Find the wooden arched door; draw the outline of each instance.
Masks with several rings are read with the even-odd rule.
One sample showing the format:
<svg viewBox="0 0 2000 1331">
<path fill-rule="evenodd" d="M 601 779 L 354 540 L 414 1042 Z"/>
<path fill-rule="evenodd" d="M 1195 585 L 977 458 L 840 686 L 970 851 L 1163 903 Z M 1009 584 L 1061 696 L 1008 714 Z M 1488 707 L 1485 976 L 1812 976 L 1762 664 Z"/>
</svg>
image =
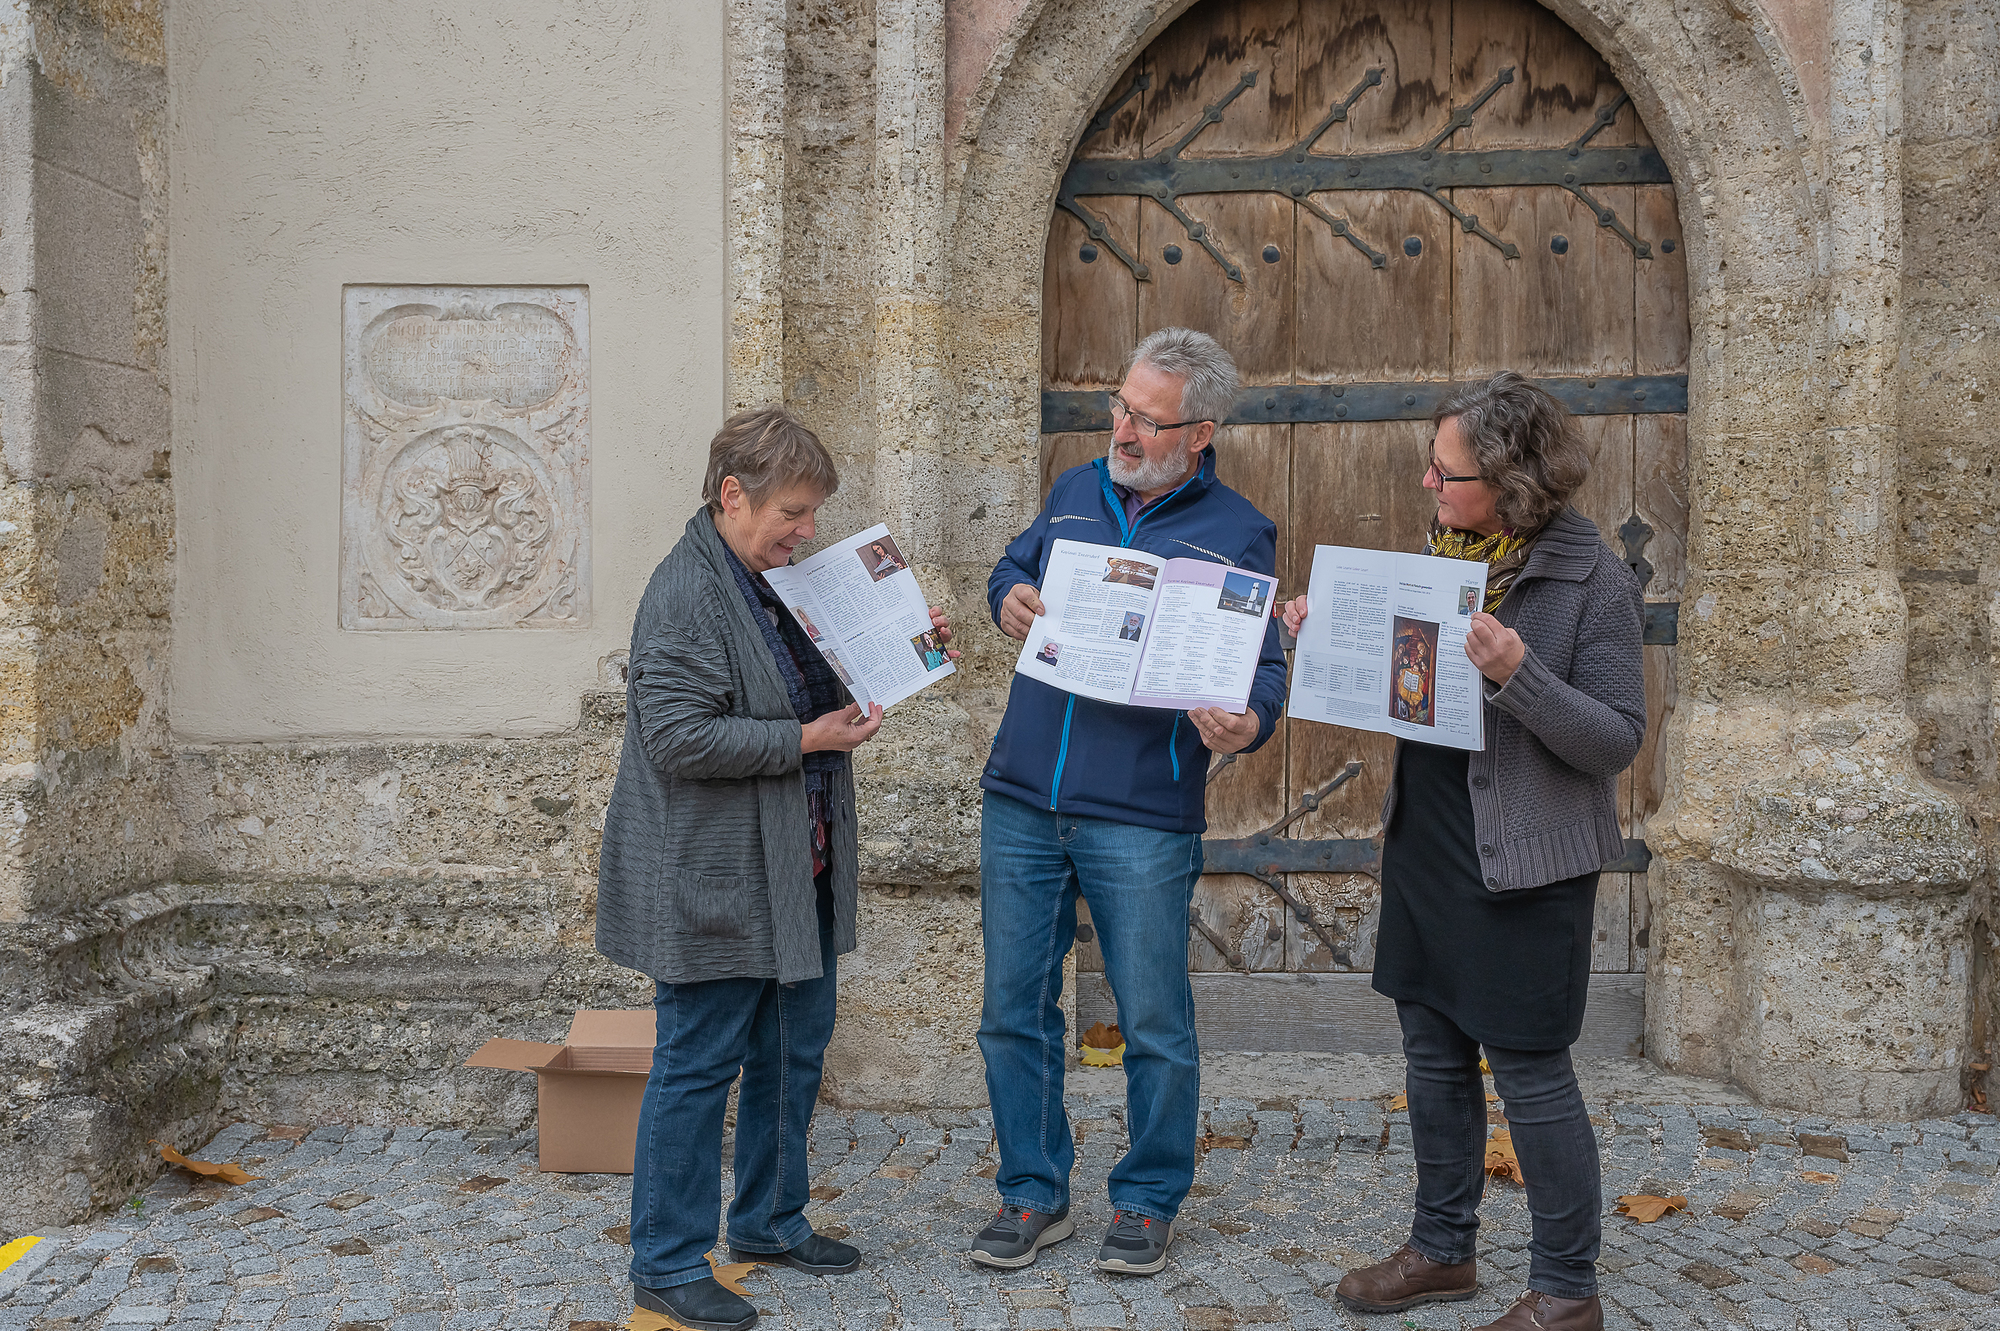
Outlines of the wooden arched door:
<svg viewBox="0 0 2000 1331">
<path fill-rule="evenodd" d="M 1206 0 L 1173 24 L 1127 69 L 1087 128 L 1064 176 L 1046 250 L 1043 322 L 1043 483 L 1107 446 L 1105 399 L 1129 347 L 1148 331 L 1177 323 L 1209 331 L 1233 351 L 1248 387 L 1216 446 L 1220 474 L 1279 524 L 1279 572 L 1286 595 L 1302 592 L 1316 543 L 1420 550 L 1432 506 L 1421 486 L 1431 405 L 1446 385 L 1511 367 L 1543 381 L 1578 413 L 1597 454 L 1580 506 L 1647 580 L 1648 744 L 1622 784 L 1629 856 L 1600 886 L 1588 1049 L 1623 1052 L 1638 1038 L 1646 935 L 1644 824 L 1660 800 L 1659 732 L 1673 701 L 1673 647 L 1686 532 L 1685 421 L 1689 331 L 1675 189 L 1630 100 L 1592 47 L 1532 0 Z M 1395 1048 L 1386 1012 L 1366 995 L 1378 891 L 1372 870 L 1390 745 L 1383 737 L 1290 720 L 1261 753 L 1210 773 L 1210 869 L 1200 886 L 1188 947 L 1206 1044 L 1216 1048 Z M 1351 760 L 1363 771 L 1262 846 L 1256 840 Z M 1087 1019 L 1109 1016 L 1089 939 L 1079 944 L 1080 1001 Z"/>
</svg>

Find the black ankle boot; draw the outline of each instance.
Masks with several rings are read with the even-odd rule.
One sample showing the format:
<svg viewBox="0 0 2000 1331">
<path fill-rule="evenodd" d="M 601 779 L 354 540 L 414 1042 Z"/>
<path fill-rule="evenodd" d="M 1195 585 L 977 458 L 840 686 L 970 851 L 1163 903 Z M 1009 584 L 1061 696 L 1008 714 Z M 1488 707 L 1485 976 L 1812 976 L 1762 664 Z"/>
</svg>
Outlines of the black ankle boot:
<svg viewBox="0 0 2000 1331">
<path fill-rule="evenodd" d="M 745 1331 L 756 1324 L 759 1314 L 750 1302 L 726 1289 L 712 1277 L 705 1277 L 692 1282 L 658 1290 L 634 1285 L 635 1304 L 640 1308 L 668 1316 L 695 1331 Z"/>
</svg>

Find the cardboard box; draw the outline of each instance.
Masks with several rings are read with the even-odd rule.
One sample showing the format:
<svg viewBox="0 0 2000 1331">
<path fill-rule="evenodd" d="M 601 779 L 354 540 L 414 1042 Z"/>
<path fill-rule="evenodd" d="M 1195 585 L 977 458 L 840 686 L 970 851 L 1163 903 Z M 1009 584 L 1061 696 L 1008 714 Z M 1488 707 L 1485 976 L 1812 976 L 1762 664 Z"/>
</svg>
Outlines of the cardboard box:
<svg viewBox="0 0 2000 1331">
<path fill-rule="evenodd" d="M 544 1172 L 633 1173 L 640 1106 L 656 1043 L 655 1012 L 648 1009 L 632 1011 L 577 1011 L 564 1045 L 496 1038 L 483 1044 L 463 1065 L 531 1072 L 537 1077 L 539 1168 Z"/>
</svg>

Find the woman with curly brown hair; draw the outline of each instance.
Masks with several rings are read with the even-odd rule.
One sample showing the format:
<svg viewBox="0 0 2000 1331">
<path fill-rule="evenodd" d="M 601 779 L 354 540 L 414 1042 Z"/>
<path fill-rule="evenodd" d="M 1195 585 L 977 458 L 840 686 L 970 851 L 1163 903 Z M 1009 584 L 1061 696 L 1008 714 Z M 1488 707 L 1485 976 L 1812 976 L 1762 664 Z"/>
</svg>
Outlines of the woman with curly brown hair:
<svg viewBox="0 0 2000 1331">
<path fill-rule="evenodd" d="M 1642 600 L 1637 580 L 1568 501 L 1586 479 L 1591 459 L 1573 419 L 1551 396 L 1518 374 L 1505 372 L 1452 393 L 1434 412 L 1435 436 L 1424 484 L 1437 498 L 1427 553 L 1488 564 L 1487 594 L 1467 633 L 1465 651 L 1484 677 L 1487 747 L 1478 752 L 1400 741 L 1384 809 L 1382 905 L 1373 988 L 1396 1001 L 1406 1054 L 1408 1103 L 1419 1178 L 1410 1240 L 1382 1262 L 1346 1273 L 1336 1295 L 1355 1311 L 1385 1312 L 1476 1295 L 1475 1232 L 1483 1187 L 1487 1116 L 1479 1065 L 1482 1047 L 1504 1104 L 1533 1215 L 1528 1290 L 1490 1327 L 1504 1331 L 1601 1331 L 1595 1264 L 1600 1235 L 1600 1171 L 1596 1143 L 1569 1053 L 1584 1020 L 1598 870 L 1624 851 L 1615 802 L 1618 775 L 1636 756 L 1647 723 L 1641 658 Z M 1307 613 L 1303 597 L 1284 612 L 1294 634 Z"/>
</svg>

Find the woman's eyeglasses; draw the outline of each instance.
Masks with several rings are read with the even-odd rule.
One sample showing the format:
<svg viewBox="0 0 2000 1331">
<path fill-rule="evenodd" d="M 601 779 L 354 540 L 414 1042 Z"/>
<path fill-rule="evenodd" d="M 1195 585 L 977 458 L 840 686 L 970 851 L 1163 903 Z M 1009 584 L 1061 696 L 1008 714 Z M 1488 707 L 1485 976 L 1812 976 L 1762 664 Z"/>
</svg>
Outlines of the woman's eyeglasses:
<svg viewBox="0 0 2000 1331">
<path fill-rule="evenodd" d="M 1430 459 L 1424 479 L 1427 483 L 1434 478 L 1440 484 L 1452 482 L 1469 482 L 1483 479 L 1477 475 L 1445 475 L 1434 455 Z"/>
</svg>

